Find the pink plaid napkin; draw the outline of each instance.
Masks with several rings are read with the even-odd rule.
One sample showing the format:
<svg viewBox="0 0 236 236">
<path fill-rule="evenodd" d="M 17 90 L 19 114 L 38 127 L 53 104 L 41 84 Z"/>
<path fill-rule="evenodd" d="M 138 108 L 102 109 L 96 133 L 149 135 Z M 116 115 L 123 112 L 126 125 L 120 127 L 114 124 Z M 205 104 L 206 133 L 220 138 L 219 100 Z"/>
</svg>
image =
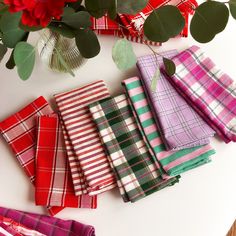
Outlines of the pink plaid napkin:
<svg viewBox="0 0 236 236">
<path fill-rule="evenodd" d="M 193 46 L 182 52 L 172 59 L 176 65 L 176 73 L 170 80 L 191 105 L 205 120 L 225 142 L 236 141 L 236 86 L 233 81 L 228 75 L 224 73 L 218 68 L 216 66 L 213 61 L 202 52 L 200 48 L 196 46 Z"/>
</svg>

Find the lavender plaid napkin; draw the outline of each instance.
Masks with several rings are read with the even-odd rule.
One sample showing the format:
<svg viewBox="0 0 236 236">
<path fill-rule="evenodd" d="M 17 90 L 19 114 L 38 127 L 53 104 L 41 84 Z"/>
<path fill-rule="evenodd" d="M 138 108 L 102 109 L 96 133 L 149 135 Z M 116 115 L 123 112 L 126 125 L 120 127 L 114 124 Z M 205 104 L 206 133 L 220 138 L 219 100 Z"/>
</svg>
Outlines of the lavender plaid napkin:
<svg viewBox="0 0 236 236">
<path fill-rule="evenodd" d="M 158 78 L 156 91 L 152 91 L 151 87 L 152 79 L 156 71 L 156 67 L 163 67 L 163 60 L 161 56 L 149 55 L 148 56 L 140 57 L 137 64 L 142 76 L 141 79 L 145 86 L 144 86 L 147 94 L 151 102 L 155 117 L 159 126 L 163 140 L 167 149 L 170 150 L 177 150 L 204 145 L 209 143 L 209 137 L 213 136 L 214 132 L 194 110 L 178 93 L 175 89 L 168 81 L 166 77 L 167 75 L 160 73 L 160 77 Z M 171 58 L 177 55 L 177 51 L 173 50 L 161 54 L 167 58 Z"/>
</svg>

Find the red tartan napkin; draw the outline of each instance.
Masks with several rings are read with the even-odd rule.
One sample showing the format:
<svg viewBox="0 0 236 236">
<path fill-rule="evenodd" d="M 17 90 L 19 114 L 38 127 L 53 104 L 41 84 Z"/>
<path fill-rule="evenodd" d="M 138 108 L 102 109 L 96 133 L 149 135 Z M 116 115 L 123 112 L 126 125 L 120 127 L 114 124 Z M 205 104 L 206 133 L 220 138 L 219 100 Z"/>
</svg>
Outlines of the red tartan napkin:
<svg viewBox="0 0 236 236">
<path fill-rule="evenodd" d="M 65 207 L 86 208 L 97 208 L 97 196 L 92 197 L 85 195 L 75 196 L 73 184 L 71 176 L 67 153 L 60 120 L 57 114 L 47 116 L 40 116 L 38 119 L 38 135 L 36 157 L 36 190 L 35 195 L 36 205 L 57 206 Z"/>
</svg>

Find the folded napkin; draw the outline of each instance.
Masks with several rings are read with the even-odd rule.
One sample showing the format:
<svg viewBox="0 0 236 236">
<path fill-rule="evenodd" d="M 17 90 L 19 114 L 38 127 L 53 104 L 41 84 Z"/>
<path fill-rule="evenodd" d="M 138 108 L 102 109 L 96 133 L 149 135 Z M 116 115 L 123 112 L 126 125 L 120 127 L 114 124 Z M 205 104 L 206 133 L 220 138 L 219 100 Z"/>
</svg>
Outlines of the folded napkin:
<svg viewBox="0 0 236 236">
<path fill-rule="evenodd" d="M 74 235 L 85 236 L 95 236 L 95 232 L 94 227 L 87 225 L 85 225 L 76 221 L 70 220 L 64 220 L 48 216 L 24 212 L 6 208 L 0 207 L 0 216 L 2 216 L 10 219 L 15 222 L 33 230 L 37 231 L 42 234 L 49 236 L 70 236 Z"/>
<path fill-rule="evenodd" d="M 137 33 L 132 35 L 131 35 L 129 31 L 117 22 L 112 20 L 106 15 L 98 19 L 94 18 L 96 17 L 91 17 L 92 25 L 92 30 L 101 35 L 110 35 L 122 38 L 125 38 L 130 41 L 138 43 L 147 44 L 154 46 L 160 46 L 161 44 L 162 43 L 150 41 L 145 38 L 144 35 L 141 35 Z"/>
<path fill-rule="evenodd" d="M 150 99 L 154 114 L 160 127 L 160 131 L 164 142 L 168 150 L 178 150 L 203 145 L 209 143 L 209 137 L 213 136 L 215 132 L 195 111 L 176 90 L 170 83 L 167 78 L 168 76 L 161 73 L 158 79 L 156 91 L 152 91 L 151 85 L 153 77 L 157 68 L 163 66 L 163 60 L 161 56 L 150 55 L 141 57 L 139 57 L 137 65 L 141 73 L 141 79 L 145 86 L 145 89 Z M 175 50 L 162 53 L 166 58 L 170 58 L 177 54 Z"/>
<path fill-rule="evenodd" d="M 90 105 L 90 111 L 97 125 L 101 138 L 103 141 L 115 172 L 118 179 L 118 183 L 122 197 L 125 202 L 128 201 L 134 202 L 165 187 L 172 185 L 178 181 L 179 178 L 163 179 L 161 173 L 160 166 L 150 152 L 142 138 L 142 136 L 134 118 L 132 112 L 125 95 L 121 95 L 114 98 L 108 98 Z"/>
<path fill-rule="evenodd" d="M 12 219 L 1 216 L 0 217 L 0 230 L 1 228 L 7 233 L 3 235 L 7 235 L 22 236 L 46 236 L 46 235 L 39 232 L 31 229 L 23 225 L 18 223 L 18 222 L 13 221 Z M 0 231 L 1 233 L 1 229 Z"/>
<path fill-rule="evenodd" d="M 76 195 L 81 195 L 82 193 L 91 195 L 95 195 L 109 190 L 117 186 L 114 175 L 111 169 L 94 122 L 88 108 L 89 104 L 110 96 L 105 83 L 101 80 L 99 80 L 83 87 L 55 95 L 56 102 L 59 108 L 60 114 L 61 114 L 65 129 L 64 133 L 68 135 L 66 138 L 66 145 L 70 141 L 74 151 L 75 157 L 69 156 L 70 167 Z M 71 149 L 71 145 L 67 148 Z"/>
<path fill-rule="evenodd" d="M 179 90 L 179 91 L 193 107 L 227 144 L 230 141 L 236 142 L 236 86 L 233 80 L 216 66 L 213 61 L 202 52 L 200 48 L 196 46 L 193 46 L 179 54 L 173 59 L 176 66 L 176 72 L 174 76 L 169 79 Z"/>
<path fill-rule="evenodd" d="M 147 17 L 151 14 L 153 10 L 165 5 L 174 5 L 178 7 L 182 14 L 185 19 L 185 26 L 183 30 L 180 34 L 181 36 L 186 37 L 188 36 L 188 22 L 189 14 L 193 14 L 193 8 L 198 6 L 197 1 L 193 0 L 149 0 L 149 1 L 146 7 L 136 15 L 118 14 L 118 18 L 122 25 L 124 25 L 130 34 L 134 36 L 140 34 L 144 35 L 143 34 L 143 25 Z"/>
<path fill-rule="evenodd" d="M 143 131 L 144 139 L 148 144 L 151 148 L 154 153 L 155 157 L 158 161 L 163 169 L 168 175 L 173 176 L 178 175 L 184 172 L 197 167 L 206 163 L 210 162 L 210 156 L 215 153 L 214 149 L 209 145 L 202 146 L 175 151 L 166 151 L 164 144 L 161 138 L 159 130 L 157 126 L 150 106 L 141 81 L 138 77 L 134 77 L 123 81 L 123 85 L 131 106 L 134 115 L 142 131 Z"/>
<path fill-rule="evenodd" d="M 53 206 L 69 207 L 82 208 L 97 208 L 97 197 L 93 195 L 93 197 L 86 195 L 75 196 L 66 149 L 65 148 L 65 144 L 59 116 L 56 114 L 45 116 L 40 116 L 38 119 L 38 137 L 37 141 L 36 162 L 36 188 L 35 195 L 36 205 Z"/>
<path fill-rule="evenodd" d="M 36 143 L 37 139 L 36 128 L 36 120 L 38 116 L 52 114 L 53 111 L 45 99 L 41 96 L 18 112 L 12 115 L 6 119 L 0 122 L 0 131 L 3 136 L 11 148 L 21 166 L 32 183 L 35 184 L 35 165 Z M 55 215 L 64 208 L 58 207 L 52 207 L 48 209 L 50 214 Z"/>
</svg>

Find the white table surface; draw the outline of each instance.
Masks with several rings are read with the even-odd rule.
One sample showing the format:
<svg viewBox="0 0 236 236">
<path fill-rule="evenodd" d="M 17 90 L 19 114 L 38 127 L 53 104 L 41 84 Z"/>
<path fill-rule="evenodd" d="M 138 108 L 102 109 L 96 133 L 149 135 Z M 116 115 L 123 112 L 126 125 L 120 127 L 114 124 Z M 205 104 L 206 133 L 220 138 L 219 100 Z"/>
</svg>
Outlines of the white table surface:
<svg viewBox="0 0 236 236">
<path fill-rule="evenodd" d="M 163 190 L 141 200 L 134 204 L 124 203 L 121 198 L 117 189 L 98 196 L 98 209 L 94 210 L 82 209 L 66 209 L 57 215 L 60 218 L 77 220 L 95 226 L 98 236 L 144 236 L 148 235 L 163 236 L 224 236 L 236 217 L 236 156 L 236 144 L 226 144 L 213 138 L 212 143 L 216 150 L 217 154 L 213 156 L 211 163 L 183 174 L 179 184 Z M 19 79 L 15 70 L 10 71 L 5 68 L 5 60 L 1 63 L 0 94 L 0 120 L 5 118 L 39 96 L 42 95 L 49 99 L 51 104 L 55 106 L 52 94 L 83 85 L 99 79 L 105 80 L 112 95 L 120 94 L 121 90 L 120 82 L 125 79 L 138 74 L 136 67 L 126 72 L 122 72 L 117 69 L 111 58 L 111 49 L 116 39 L 112 37 L 99 37 L 102 49 L 100 54 L 95 58 L 90 60 L 82 68 L 77 71 L 74 79 L 70 75 L 51 72 L 38 60 L 32 76 L 28 81 L 24 82 Z M 43 207 L 35 207 L 34 202 L 34 190 L 4 140 L 0 137 L 0 206 L 38 213 L 45 213 Z M 201 46 L 216 63 L 231 76 L 235 78 L 236 70 L 235 61 L 236 45 L 235 41 L 236 35 L 236 22 L 231 19 L 226 31 L 215 38 L 213 42 Z M 157 49 L 159 52 L 170 49 L 182 50 L 195 43 L 192 39 L 174 39 Z M 137 55 L 139 56 L 151 53 L 147 46 L 137 44 L 133 44 Z M 31 39 L 31 43 L 35 42 L 36 34 Z"/>
</svg>

